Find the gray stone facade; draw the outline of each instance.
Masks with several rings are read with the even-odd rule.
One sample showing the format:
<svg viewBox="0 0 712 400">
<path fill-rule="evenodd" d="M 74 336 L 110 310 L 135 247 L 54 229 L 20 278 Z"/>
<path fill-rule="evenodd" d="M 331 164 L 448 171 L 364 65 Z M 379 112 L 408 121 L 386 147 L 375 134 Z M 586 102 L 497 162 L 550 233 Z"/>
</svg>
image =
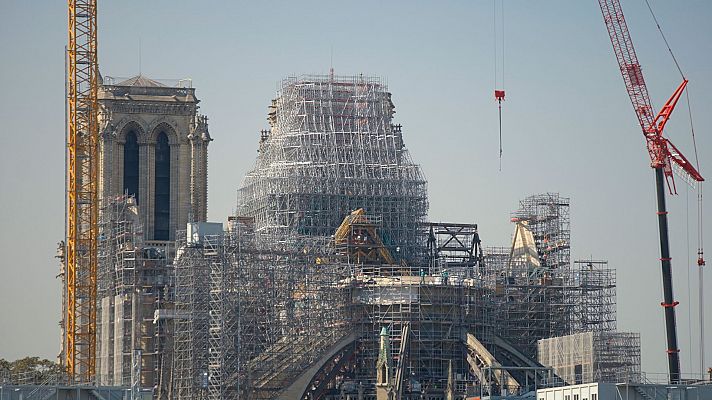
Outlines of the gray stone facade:
<svg viewBox="0 0 712 400">
<path fill-rule="evenodd" d="M 175 240 L 175 232 L 185 228 L 187 222 L 201 222 L 207 219 L 207 158 L 208 144 L 212 140 L 208 132 L 207 117 L 198 114 L 198 100 L 195 96 L 195 89 L 190 87 L 170 87 L 140 75 L 118 83 L 102 85 L 99 91 L 101 139 L 100 153 L 101 163 L 99 189 L 103 199 L 124 194 L 125 188 L 124 148 L 128 134 L 135 135 L 138 145 L 138 172 L 137 199 L 145 240 Z M 168 237 L 156 237 L 156 170 L 157 139 L 163 134 L 167 137 L 170 155 L 168 225 Z"/>
</svg>

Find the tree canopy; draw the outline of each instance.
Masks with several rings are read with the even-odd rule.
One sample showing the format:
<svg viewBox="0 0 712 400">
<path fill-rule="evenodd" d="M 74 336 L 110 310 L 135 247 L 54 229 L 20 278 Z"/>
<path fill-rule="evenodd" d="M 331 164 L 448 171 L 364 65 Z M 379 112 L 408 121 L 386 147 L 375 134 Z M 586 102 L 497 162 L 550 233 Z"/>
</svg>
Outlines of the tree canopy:
<svg viewBox="0 0 712 400">
<path fill-rule="evenodd" d="M 38 384 L 45 383 L 51 380 L 55 380 L 61 375 L 62 369 L 60 365 L 53 361 L 36 357 L 25 357 L 14 361 L 10 361 L 0 358 L 0 381 L 6 380 L 13 383 L 32 384 Z"/>
</svg>

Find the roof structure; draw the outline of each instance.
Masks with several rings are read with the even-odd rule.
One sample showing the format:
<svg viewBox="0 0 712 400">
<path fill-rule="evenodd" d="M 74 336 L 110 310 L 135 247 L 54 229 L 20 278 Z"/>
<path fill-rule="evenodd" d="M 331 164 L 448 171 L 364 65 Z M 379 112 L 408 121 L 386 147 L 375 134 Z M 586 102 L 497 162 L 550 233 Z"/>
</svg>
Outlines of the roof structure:
<svg viewBox="0 0 712 400">
<path fill-rule="evenodd" d="M 138 75 L 123 81 L 116 84 L 116 86 L 124 86 L 147 87 L 164 87 L 166 86 L 154 80 L 140 74 Z"/>
</svg>

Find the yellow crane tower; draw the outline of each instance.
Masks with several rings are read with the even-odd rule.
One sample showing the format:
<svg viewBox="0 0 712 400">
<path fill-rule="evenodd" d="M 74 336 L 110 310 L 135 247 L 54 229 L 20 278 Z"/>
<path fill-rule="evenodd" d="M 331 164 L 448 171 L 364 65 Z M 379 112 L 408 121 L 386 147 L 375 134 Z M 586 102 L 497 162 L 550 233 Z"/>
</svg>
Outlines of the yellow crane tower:
<svg viewBox="0 0 712 400">
<path fill-rule="evenodd" d="M 95 374 L 96 340 L 97 260 L 98 218 L 99 205 L 98 192 L 98 105 L 97 18 L 97 0 L 68 0 L 67 97 L 67 170 L 66 193 L 67 206 L 66 215 L 66 271 L 65 280 L 66 300 L 64 320 L 65 367 L 70 381 L 80 383 L 91 383 Z"/>
</svg>

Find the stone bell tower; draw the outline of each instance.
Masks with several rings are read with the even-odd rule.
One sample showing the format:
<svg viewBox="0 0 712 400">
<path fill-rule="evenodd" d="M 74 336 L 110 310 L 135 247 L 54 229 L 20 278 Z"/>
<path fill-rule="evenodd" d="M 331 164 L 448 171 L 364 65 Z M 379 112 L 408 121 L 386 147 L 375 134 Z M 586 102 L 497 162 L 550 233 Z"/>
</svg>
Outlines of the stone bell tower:
<svg viewBox="0 0 712 400">
<path fill-rule="evenodd" d="M 103 200 L 127 194 L 135 197 L 138 204 L 144 239 L 148 241 L 174 241 L 176 230 L 185 229 L 187 222 L 205 221 L 207 216 L 207 168 L 208 146 L 212 140 L 208 131 L 207 117 L 197 113 L 199 100 L 195 97 L 195 90 L 184 80 L 181 85 L 169 86 L 141 75 L 117 83 L 107 77 L 99 91 L 101 138 L 100 154 L 101 162 L 99 189 Z"/>
</svg>

